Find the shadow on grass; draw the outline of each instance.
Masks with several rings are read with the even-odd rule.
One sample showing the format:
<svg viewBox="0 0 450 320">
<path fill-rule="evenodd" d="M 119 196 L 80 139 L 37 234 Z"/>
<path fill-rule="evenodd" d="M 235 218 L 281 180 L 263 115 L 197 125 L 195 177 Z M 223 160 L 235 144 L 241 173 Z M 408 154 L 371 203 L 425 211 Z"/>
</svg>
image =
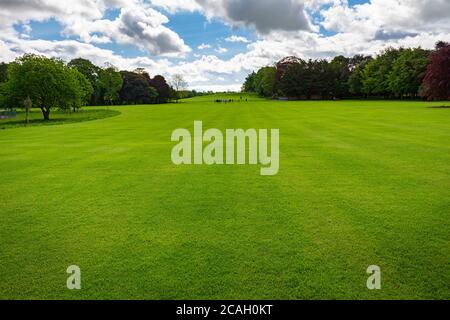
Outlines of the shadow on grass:
<svg viewBox="0 0 450 320">
<path fill-rule="evenodd" d="M 440 106 L 433 106 L 427 107 L 430 109 L 450 109 L 450 105 L 446 106 L 448 105 L 444 105 Z"/>
<path fill-rule="evenodd" d="M 98 120 L 117 116 L 121 114 L 119 111 L 106 109 L 84 109 L 77 112 L 71 113 L 57 111 L 50 114 L 50 120 L 48 121 L 43 120 L 41 111 L 34 111 L 30 112 L 28 125 L 25 124 L 25 113 L 20 111 L 14 119 L 6 119 L 0 120 L 0 129 L 6 129 L 23 127 L 59 125 Z"/>
</svg>

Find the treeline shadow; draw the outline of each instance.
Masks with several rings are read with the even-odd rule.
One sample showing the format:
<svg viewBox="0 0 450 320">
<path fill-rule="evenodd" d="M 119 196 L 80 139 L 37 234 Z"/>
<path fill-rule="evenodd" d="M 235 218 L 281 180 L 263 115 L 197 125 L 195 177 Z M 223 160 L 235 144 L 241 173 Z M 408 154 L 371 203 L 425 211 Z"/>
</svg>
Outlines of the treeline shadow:
<svg viewBox="0 0 450 320">
<path fill-rule="evenodd" d="M 10 119 L 6 119 L 0 120 L 0 129 L 6 129 L 22 127 L 43 126 L 60 125 L 105 119 L 117 116 L 121 114 L 120 111 L 107 109 L 95 109 L 93 110 L 85 109 L 77 112 L 70 113 L 58 111 L 50 114 L 50 120 L 44 120 L 41 113 L 36 111 L 31 112 L 29 121 L 26 123 L 24 112 L 17 113 L 17 117 Z"/>
</svg>

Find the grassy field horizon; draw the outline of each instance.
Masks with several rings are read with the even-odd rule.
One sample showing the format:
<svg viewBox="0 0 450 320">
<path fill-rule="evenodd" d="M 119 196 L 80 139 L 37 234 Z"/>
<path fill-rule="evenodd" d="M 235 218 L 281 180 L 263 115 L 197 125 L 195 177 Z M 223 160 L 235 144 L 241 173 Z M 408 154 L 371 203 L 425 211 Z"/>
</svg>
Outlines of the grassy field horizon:
<svg viewBox="0 0 450 320">
<path fill-rule="evenodd" d="M 214 103 L 215 96 L 206 96 L 183 100 L 179 104 L 111 107 L 114 116 L 98 120 L 47 126 L 17 127 L 0 130 L 0 198 L 0 299 L 450 299 L 450 238 L 449 234 L 450 194 L 450 109 L 440 108 L 444 103 L 404 101 L 272 101 L 244 95 L 248 100 L 226 104 Z M 260 176 L 258 166 L 175 166 L 171 161 L 171 133 L 178 128 L 192 129 L 195 120 L 202 120 L 205 128 L 255 128 L 280 129 L 280 172 L 274 177 Z M 71 265 L 81 266 L 82 290 L 72 292 L 66 288 L 67 268 Z M 382 290 L 368 291 L 366 268 L 377 264 L 382 270 Z"/>
</svg>

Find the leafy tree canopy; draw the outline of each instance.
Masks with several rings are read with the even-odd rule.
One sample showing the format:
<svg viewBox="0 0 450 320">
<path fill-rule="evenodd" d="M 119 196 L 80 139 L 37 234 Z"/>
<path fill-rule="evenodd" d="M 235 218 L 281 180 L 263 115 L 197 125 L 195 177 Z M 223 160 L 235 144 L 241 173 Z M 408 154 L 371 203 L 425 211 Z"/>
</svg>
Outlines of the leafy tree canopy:
<svg viewBox="0 0 450 320">
<path fill-rule="evenodd" d="M 55 59 L 50 59 L 43 56 L 33 55 L 26 55 L 17 59 L 8 66 L 8 81 L 5 85 L 4 91 L 9 105 L 17 107 L 23 107 L 23 103 L 28 97 L 32 102 L 33 106 L 41 109 L 45 120 L 50 120 L 50 111 L 55 108 L 66 109 L 81 106 L 86 93 L 91 89 L 89 87 L 83 88 L 87 81 L 83 75 L 76 71 L 64 65 L 62 61 Z"/>
<path fill-rule="evenodd" d="M 156 98 L 155 93 L 156 89 L 150 87 L 148 83 L 142 73 L 138 73 L 125 71 L 122 71 L 121 73 L 123 80 L 123 84 L 122 88 L 119 93 L 121 102 L 123 104 L 146 104 L 153 103 L 155 98 Z"/>
<path fill-rule="evenodd" d="M 406 95 L 411 96 L 416 96 L 420 89 L 425 73 L 426 68 L 429 60 L 430 52 L 419 48 L 414 49 L 406 49 L 402 51 L 392 66 L 392 70 L 388 76 L 389 90 L 398 97 L 402 97 Z"/>
<path fill-rule="evenodd" d="M 450 43 L 440 42 L 436 46 L 436 51 L 432 53 L 429 64 L 427 68 L 423 83 L 421 95 L 430 99 L 450 99 Z"/>
<path fill-rule="evenodd" d="M 363 77 L 362 81 L 363 85 L 363 90 L 366 94 L 371 95 L 376 95 L 387 96 L 392 95 L 392 91 L 390 88 L 389 75 L 392 69 L 395 62 L 398 58 L 404 49 L 399 49 L 389 48 L 383 52 L 373 60 L 368 63 L 365 68 L 363 72 Z"/>
<path fill-rule="evenodd" d="M 99 75 L 99 86 L 102 90 L 104 100 L 108 102 L 109 104 L 113 104 L 114 102 L 119 100 L 119 92 L 122 88 L 123 82 L 122 76 L 114 66 L 107 66 L 105 69 L 101 69 Z"/>
</svg>

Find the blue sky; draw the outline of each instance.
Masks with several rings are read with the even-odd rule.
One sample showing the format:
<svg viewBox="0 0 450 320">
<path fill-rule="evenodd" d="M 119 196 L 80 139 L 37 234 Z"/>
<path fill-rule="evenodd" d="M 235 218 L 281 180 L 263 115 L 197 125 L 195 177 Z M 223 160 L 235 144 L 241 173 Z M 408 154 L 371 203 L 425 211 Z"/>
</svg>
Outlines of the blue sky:
<svg viewBox="0 0 450 320">
<path fill-rule="evenodd" d="M 191 87 L 200 90 L 237 90 L 248 73 L 262 66 L 272 64 L 287 55 L 294 55 L 304 58 L 331 58 L 336 55 L 373 54 L 388 46 L 413 46 L 432 47 L 437 40 L 450 40 L 450 1 L 432 0 L 236 0 L 83 0 L 76 1 L 38 0 L 32 2 L 25 0 L 0 0 L 0 60 L 9 61 L 27 52 L 56 56 L 68 60 L 81 56 L 101 66 L 109 61 L 121 69 L 145 68 L 152 74 L 162 74 L 168 78 L 177 73 L 184 75 Z"/>
</svg>

